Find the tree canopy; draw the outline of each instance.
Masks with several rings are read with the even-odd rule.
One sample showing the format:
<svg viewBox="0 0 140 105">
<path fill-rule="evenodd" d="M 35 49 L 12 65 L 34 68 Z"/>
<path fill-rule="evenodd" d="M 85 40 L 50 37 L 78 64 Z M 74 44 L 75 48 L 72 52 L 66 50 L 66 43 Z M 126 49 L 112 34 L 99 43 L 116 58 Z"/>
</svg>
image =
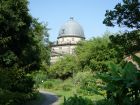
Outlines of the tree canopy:
<svg viewBox="0 0 140 105">
<path fill-rule="evenodd" d="M 140 29 L 140 4 L 139 0 L 123 0 L 123 2 L 122 3 L 118 3 L 114 8 L 114 10 L 107 10 L 105 16 L 105 18 L 103 22 L 105 24 L 108 26 L 115 26 L 117 24 L 120 26 L 126 26 L 130 28 Z"/>
<path fill-rule="evenodd" d="M 136 53 L 140 51 L 140 46 L 139 48 L 140 44 L 140 31 L 136 30 L 135 31 L 122 33 L 119 34 L 119 33 L 115 35 L 110 36 L 110 39 L 112 43 L 112 48 L 113 46 L 116 50 L 117 51 L 122 55 L 123 53 L 123 55 L 127 55 Z"/>
<path fill-rule="evenodd" d="M 104 33 L 106 34 L 102 37 L 99 37 L 91 39 L 91 40 L 79 43 L 78 47 L 76 49 L 76 54 L 78 59 L 79 65 L 83 69 L 87 67 L 88 67 L 94 71 L 106 71 L 108 70 L 107 65 L 107 63 L 112 62 L 117 62 L 116 56 L 117 58 L 117 53 L 114 49 L 109 46 L 110 42 L 109 37 L 110 33 Z"/>
<path fill-rule="evenodd" d="M 33 88 L 34 82 L 30 74 L 32 71 L 39 70 L 43 61 L 45 61 L 47 65 L 49 59 L 48 55 L 48 59 L 43 58 L 42 52 L 45 51 L 49 56 L 48 50 L 47 48 L 42 41 L 45 34 L 47 38 L 48 36 L 47 32 L 48 30 L 44 24 L 40 23 L 29 14 L 27 4 L 28 6 L 28 1 L 26 0 L 1 0 L 0 3 L 0 104 L 3 105 L 21 105 L 21 104 L 34 97 L 33 92 L 34 92 Z"/>
<path fill-rule="evenodd" d="M 107 93 L 107 101 L 112 103 L 115 105 L 138 105 L 140 104 L 139 101 L 140 100 L 139 91 L 140 86 L 139 83 L 140 74 L 139 67 L 140 58 L 136 56 L 135 55 L 136 52 L 140 52 L 140 30 L 139 32 L 140 26 L 140 4 L 139 0 L 123 0 L 123 2 L 122 4 L 120 3 L 115 6 L 114 10 L 107 10 L 105 16 L 105 18 L 103 22 L 105 24 L 108 26 L 116 26 L 114 25 L 124 26 L 128 28 L 133 28 L 137 29 L 129 32 L 118 33 L 117 35 L 112 35 L 110 36 L 111 46 L 112 47 L 116 50 L 119 55 L 126 57 L 130 55 L 131 58 L 130 58 L 129 62 L 125 62 L 123 66 L 116 66 L 115 64 L 111 64 L 110 67 L 111 68 L 109 72 L 108 70 L 108 73 L 103 73 L 98 75 L 106 84 L 105 89 Z"/>
</svg>

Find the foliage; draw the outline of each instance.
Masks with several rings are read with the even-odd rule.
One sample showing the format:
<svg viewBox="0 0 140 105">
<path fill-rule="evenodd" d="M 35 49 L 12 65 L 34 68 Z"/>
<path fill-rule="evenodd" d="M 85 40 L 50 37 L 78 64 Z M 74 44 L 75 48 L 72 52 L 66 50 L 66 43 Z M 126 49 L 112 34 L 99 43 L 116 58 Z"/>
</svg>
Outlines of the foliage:
<svg viewBox="0 0 140 105">
<path fill-rule="evenodd" d="M 49 74 L 51 77 L 63 79 L 63 80 L 69 78 L 67 77 L 71 77 L 73 73 L 73 72 L 77 72 L 78 70 L 77 64 L 75 63 L 77 63 L 75 57 L 76 56 L 72 56 L 68 55 L 62 58 L 54 64 L 50 66 Z"/>
<path fill-rule="evenodd" d="M 79 92 L 81 90 L 82 91 L 83 89 L 84 92 L 89 94 L 90 93 L 94 94 L 92 93 L 94 93 L 95 83 L 95 79 L 93 73 L 89 71 L 84 71 L 86 72 L 79 72 L 75 74 L 73 78 L 74 84 L 76 86 L 75 89 L 77 86 Z"/>
<path fill-rule="evenodd" d="M 49 89 L 54 88 L 55 85 L 52 81 L 48 80 L 46 81 L 44 81 L 41 86 L 41 88 Z"/>
<path fill-rule="evenodd" d="M 110 48 L 109 43 L 110 43 L 109 36 L 110 34 L 108 33 L 104 33 L 106 34 L 102 37 L 99 37 L 91 39 L 91 40 L 79 43 L 78 47 L 76 49 L 76 53 L 78 61 L 80 67 L 85 70 L 86 69 L 91 69 L 93 71 L 102 71 L 100 72 L 107 71 L 108 69 L 107 64 L 110 62 L 117 62 L 117 53 L 114 48 Z"/>
<path fill-rule="evenodd" d="M 38 96 L 38 91 L 31 92 L 25 93 L 21 92 L 23 93 L 16 91 L 17 92 L 8 91 L 10 90 L 1 89 L 0 87 L 0 104 L 3 105 L 23 105 L 28 101 L 35 99 L 36 99 L 37 94 Z"/>
<path fill-rule="evenodd" d="M 68 79 L 64 81 L 57 79 L 47 79 L 47 80 L 43 82 L 39 85 L 40 87 L 38 88 L 48 89 L 57 90 L 61 89 L 60 90 L 66 91 L 70 91 L 72 88 L 72 82 L 69 82 L 69 79 Z"/>
<path fill-rule="evenodd" d="M 32 19 L 30 15 L 28 13 L 27 2 L 26 0 L 20 1 L 13 0 L 13 1 L 8 0 L 6 1 L 2 0 L 0 4 L 1 4 L 0 9 L 1 14 L 0 29 L 1 29 L 0 34 L 1 35 L 0 39 L 0 56 L 1 54 L 0 61 L 0 66 L 2 67 L 9 66 L 13 66 L 10 64 L 14 64 L 15 62 L 13 63 L 11 63 L 9 62 L 10 65 L 7 65 L 7 59 L 11 58 L 8 56 L 4 56 L 5 54 L 11 52 L 9 53 L 13 54 L 14 58 L 16 58 L 16 64 L 17 62 L 21 67 L 25 63 L 24 58 L 22 54 L 22 51 L 23 53 L 25 47 L 31 42 L 28 34 L 29 32 L 30 25 L 32 21 Z M 10 60 L 11 62 L 13 61 L 11 60 Z"/>
<path fill-rule="evenodd" d="M 90 99 L 81 97 L 82 96 L 73 95 L 75 96 L 69 97 L 67 100 L 64 96 L 64 101 L 63 105 L 93 105 L 93 103 Z"/>
<path fill-rule="evenodd" d="M 65 80 L 57 79 L 48 79 L 41 84 L 40 83 L 40 87 L 38 88 L 43 89 L 44 89 L 48 91 L 50 91 L 56 94 L 57 94 L 58 98 L 59 96 L 60 105 L 61 105 L 61 102 L 62 104 L 64 100 L 63 100 L 65 96 L 67 98 L 73 96 L 75 94 L 79 95 L 78 96 L 80 95 L 82 97 L 86 97 L 90 99 L 94 99 L 92 100 L 96 101 L 104 98 L 100 95 L 93 94 L 96 92 L 91 91 L 90 95 L 89 93 L 89 90 L 86 90 L 86 88 L 84 92 L 84 89 L 80 89 L 78 84 L 73 84 L 76 83 L 73 78 L 69 78 Z M 94 87 L 90 87 L 93 88 L 94 90 Z M 90 86 L 92 86 L 91 84 Z"/>
<path fill-rule="evenodd" d="M 139 0 L 121 0 L 123 1 L 122 5 L 121 3 L 119 3 L 115 6 L 114 10 L 107 10 L 105 16 L 106 17 L 103 22 L 105 24 L 108 26 L 115 26 L 113 25 L 118 24 L 119 26 L 123 25 L 129 27 L 129 28 L 133 28 L 140 29 L 140 4 Z"/>
<path fill-rule="evenodd" d="M 70 84 L 66 84 L 66 83 L 62 85 L 62 89 L 65 91 L 70 91 L 71 90 L 73 86 Z"/>
<path fill-rule="evenodd" d="M 59 88 L 59 85 L 63 84 L 62 83 L 62 81 L 58 79 L 50 79 L 46 78 L 48 79 L 42 81 L 39 85 L 38 88 L 43 89 L 54 89 L 54 90 Z"/>
<path fill-rule="evenodd" d="M 106 87 L 105 88 L 105 89 L 107 93 L 107 98 L 113 100 L 115 104 L 116 105 L 139 105 L 140 103 L 139 104 L 140 97 L 139 92 L 140 92 L 139 88 L 140 90 L 140 81 L 139 83 L 140 76 L 140 72 L 136 67 L 136 65 L 135 65 L 130 62 L 128 62 L 125 66 L 124 68 L 119 67 L 115 65 L 111 64 L 111 70 L 107 73 L 109 74 L 100 74 L 99 76 L 103 81 L 107 83 Z M 140 62 L 140 60 L 139 58 L 135 56 L 135 58 L 138 58 Z"/>
<path fill-rule="evenodd" d="M 31 34 L 37 48 L 38 48 L 39 52 L 37 56 L 39 57 L 40 62 L 37 64 L 40 64 L 40 68 L 42 71 L 46 71 L 48 69 L 50 54 L 49 36 L 48 33 L 49 28 L 47 28 L 47 23 L 45 24 L 38 22 L 38 19 L 33 19 L 32 22 L 30 31 L 31 29 L 30 34 Z"/>
<path fill-rule="evenodd" d="M 111 35 L 113 36 L 110 36 L 110 41 L 111 39 L 112 48 L 113 46 L 116 50 L 117 51 L 121 54 L 120 55 L 124 56 L 124 53 L 126 55 L 133 54 L 139 51 L 140 51 L 140 46 L 139 48 L 140 44 L 140 31 L 136 30 L 131 32 L 126 32 L 122 34 L 118 34 L 115 36 Z"/>
<path fill-rule="evenodd" d="M 37 72 L 32 73 L 33 80 L 35 81 L 35 86 L 37 89 L 40 85 L 41 84 L 45 81 L 47 80 L 47 74 L 45 72 L 41 71 L 37 71 Z"/>
<path fill-rule="evenodd" d="M 43 36 L 44 34 L 47 38 L 48 37 L 47 30 L 48 30 L 45 25 L 43 25 L 36 20 L 38 19 L 34 19 L 29 15 L 27 5 L 27 0 L 20 1 L 12 0 L 2 0 L 0 4 L 0 15 L 1 13 L 0 20 L 0 67 L 7 67 L 12 66 L 16 63 L 19 67 L 24 69 L 29 72 L 29 71 L 37 69 L 40 67 L 40 60 L 45 56 L 40 56 L 42 51 L 42 49 L 39 48 L 44 45 L 42 43 Z M 45 50 L 45 49 L 43 50 L 44 52 Z M 50 55 L 47 53 L 46 53 L 46 54 Z"/>
<path fill-rule="evenodd" d="M 76 91 L 76 93 L 81 93 L 85 95 L 91 95 L 95 94 L 98 95 L 102 95 L 103 93 L 102 89 L 101 91 L 99 87 L 102 83 L 103 84 L 101 80 L 99 79 L 97 79 L 96 75 L 97 74 L 90 71 L 85 71 L 83 72 L 78 72 L 78 73 L 74 75 L 73 79 Z M 101 92 L 102 90 L 102 94 Z"/>
<path fill-rule="evenodd" d="M 115 105 L 114 101 L 112 100 L 103 99 L 101 100 L 96 101 L 95 100 L 94 105 Z"/>
<path fill-rule="evenodd" d="M 103 22 L 105 24 L 108 26 L 115 26 L 115 24 L 119 25 L 120 26 L 125 26 L 129 28 L 133 28 L 138 29 L 130 32 L 126 32 L 122 34 L 118 34 L 115 36 L 110 36 L 110 38 L 112 45 L 111 47 L 115 48 L 115 49 L 119 54 L 120 55 L 125 57 L 132 54 L 136 54 L 135 53 L 140 51 L 139 42 L 140 31 L 139 33 L 140 25 L 140 8 L 139 10 L 140 6 L 139 0 L 123 0 L 123 4 L 120 3 L 116 5 L 113 11 L 111 10 L 107 10 L 105 15 L 106 17 Z M 106 90 L 107 94 L 107 101 L 111 100 L 112 103 L 113 101 L 115 105 L 138 105 L 140 104 L 139 102 L 140 98 L 139 93 L 140 84 L 139 86 L 140 71 L 139 71 L 137 66 L 139 66 L 138 61 L 139 63 L 140 59 L 135 56 L 132 57 L 135 58 L 131 60 L 133 61 L 126 63 L 127 64 L 123 67 L 118 66 L 114 65 L 111 65 L 111 70 L 107 73 L 105 73 L 99 74 L 99 77 L 107 84 L 106 87 L 102 87 Z"/>
<path fill-rule="evenodd" d="M 28 4 L 27 0 L 18 0 L 20 1 L 14 0 L 1 0 L 0 3 L 0 90 L 0 98 L 4 98 L 0 100 L 0 104 L 5 105 L 16 105 L 22 104 L 33 96 L 33 86 L 34 82 L 32 78 L 29 73 L 31 73 L 31 72 L 39 69 L 42 62 L 42 58 L 44 60 L 43 56 L 41 55 L 42 49 L 40 49 L 40 46 L 44 44 L 40 44 L 43 37 L 47 31 L 46 26 L 45 26 L 40 23 L 35 19 L 34 19 L 29 15 L 28 10 L 27 4 Z M 2 93 L 5 92 L 5 94 Z"/>
</svg>

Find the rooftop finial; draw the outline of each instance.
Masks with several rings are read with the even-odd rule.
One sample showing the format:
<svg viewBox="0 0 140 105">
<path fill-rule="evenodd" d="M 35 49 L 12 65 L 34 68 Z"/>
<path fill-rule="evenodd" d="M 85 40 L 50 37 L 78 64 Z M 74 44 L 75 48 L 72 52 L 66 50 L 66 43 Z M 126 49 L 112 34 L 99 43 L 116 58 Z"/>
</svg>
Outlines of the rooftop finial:
<svg viewBox="0 0 140 105">
<path fill-rule="evenodd" d="M 71 17 L 70 16 L 70 20 L 73 20 L 75 18 Z"/>
</svg>

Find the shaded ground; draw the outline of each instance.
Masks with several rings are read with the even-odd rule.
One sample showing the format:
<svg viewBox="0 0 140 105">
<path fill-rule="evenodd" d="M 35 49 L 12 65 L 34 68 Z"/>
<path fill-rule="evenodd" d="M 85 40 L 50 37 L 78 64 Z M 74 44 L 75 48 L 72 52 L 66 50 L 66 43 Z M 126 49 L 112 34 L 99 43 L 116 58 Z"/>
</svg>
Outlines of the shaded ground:
<svg viewBox="0 0 140 105">
<path fill-rule="evenodd" d="M 58 97 L 53 93 L 44 91 L 39 91 L 40 93 L 40 99 L 29 102 L 26 104 L 24 105 L 59 105 L 58 101 Z"/>
<path fill-rule="evenodd" d="M 40 91 L 40 92 L 43 97 L 43 101 L 41 105 L 59 105 L 58 102 L 58 97 L 54 94 L 50 92 Z"/>
</svg>

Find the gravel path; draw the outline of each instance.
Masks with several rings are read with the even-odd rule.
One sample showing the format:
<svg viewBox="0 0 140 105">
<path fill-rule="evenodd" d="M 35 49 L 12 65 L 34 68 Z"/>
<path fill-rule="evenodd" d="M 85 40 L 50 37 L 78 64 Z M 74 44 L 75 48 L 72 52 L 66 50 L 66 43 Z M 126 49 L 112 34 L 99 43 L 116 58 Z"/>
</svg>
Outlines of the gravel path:
<svg viewBox="0 0 140 105">
<path fill-rule="evenodd" d="M 58 97 L 54 94 L 53 93 L 44 91 L 40 91 L 40 92 L 43 97 L 43 101 L 41 105 L 59 105 L 58 101 Z"/>
</svg>

